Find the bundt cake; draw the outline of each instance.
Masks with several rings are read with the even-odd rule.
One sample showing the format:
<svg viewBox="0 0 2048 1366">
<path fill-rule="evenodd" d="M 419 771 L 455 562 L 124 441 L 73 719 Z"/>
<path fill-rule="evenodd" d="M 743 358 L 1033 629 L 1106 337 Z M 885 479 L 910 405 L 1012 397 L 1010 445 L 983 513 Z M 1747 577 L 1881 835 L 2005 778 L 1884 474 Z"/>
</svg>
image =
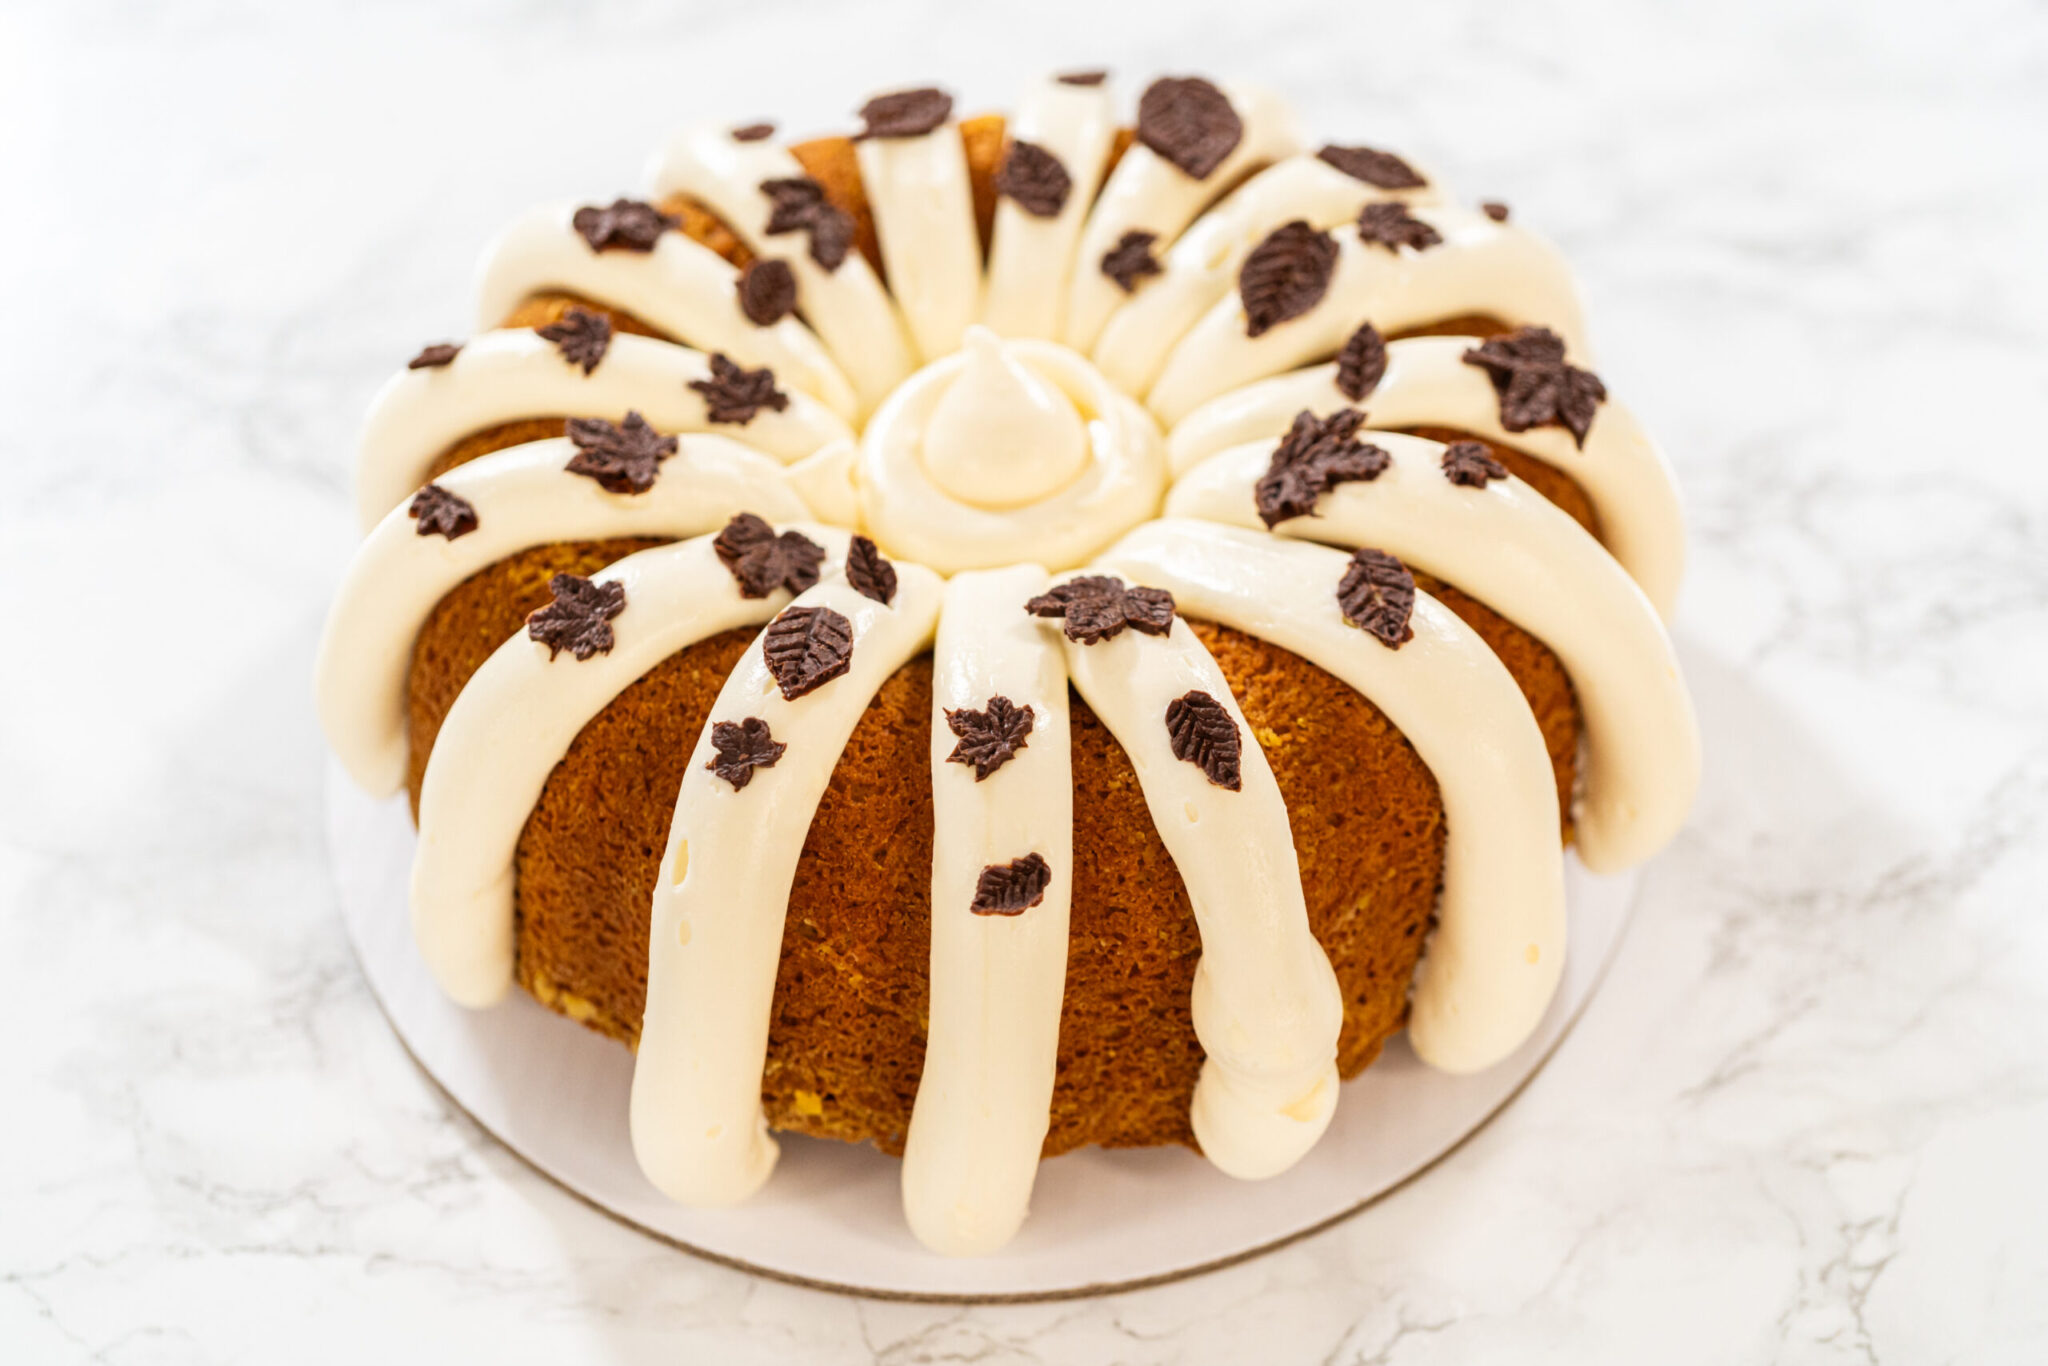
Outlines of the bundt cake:
<svg viewBox="0 0 2048 1366">
<path fill-rule="evenodd" d="M 517 983 L 545 1006 L 638 1050 L 628 1122 L 643 1171 L 673 1199 L 712 1206 L 743 1200 L 770 1176 L 779 1128 L 899 1153 L 909 1227 L 941 1253 L 989 1252 L 1019 1228 L 1040 1159 L 1085 1145 L 1187 1144 L 1243 1179 L 1288 1169 L 1324 1132 L 1340 1089 L 1401 1028 L 1434 1067 L 1485 1069 L 1522 1043 L 1550 1002 L 1565 952 L 1564 848 L 1597 873 L 1642 861 L 1674 834 L 1697 784 L 1696 726 L 1664 627 L 1683 559 L 1679 507 L 1663 458 L 1593 373 L 1573 287 L 1556 253 L 1496 204 L 1465 208 L 1426 169 L 1369 145 L 1311 145 L 1272 94 L 1188 76 L 1152 80 L 1127 127 L 1102 72 L 1039 83 L 1011 115 L 960 119 L 940 89 L 899 90 L 867 101 L 856 133 L 783 145 L 769 124 L 691 127 L 652 159 L 644 197 L 542 208 L 515 222 L 485 254 L 475 336 L 425 348 L 376 397 L 359 448 L 361 545 L 331 610 L 317 671 L 320 719 L 347 772 L 375 794 L 408 791 L 419 830 L 410 896 L 419 949 L 452 999 L 483 1009 Z"/>
</svg>

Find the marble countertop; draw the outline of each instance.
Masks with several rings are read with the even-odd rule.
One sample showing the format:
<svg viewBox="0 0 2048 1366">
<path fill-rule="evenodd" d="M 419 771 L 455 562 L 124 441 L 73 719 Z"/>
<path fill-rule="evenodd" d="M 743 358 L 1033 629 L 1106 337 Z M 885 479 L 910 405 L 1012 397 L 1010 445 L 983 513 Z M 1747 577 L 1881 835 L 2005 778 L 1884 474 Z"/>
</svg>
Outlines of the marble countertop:
<svg viewBox="0 0 2048 1366">
<path fill-rule="evenodd" d="M 311 6 L 82 0 L 0 12 L 4 435 L 0 435 L 0 699 L 0 1357 L 12 1362 L 412 1361 L 1019 1362 L 2021 1363 L 2048 1360 L 2048 611 L 2048 12 L 2034 4 L 1410 5 L 1361 17 L 1327 4 L 969 7 L 952 4 L 366 4 L 344 19 Z M 824 126 L 882 84 L 942 74 L 973 103 L 1003 101 L 1029 72 L 1100 61 L 1127 71 L 1230 70 L 1291 88 L 1312 127 L 1415 151 L 1473 196 L 1503 196 L 1579 264 L 1607 380 L 1659 434 L 1682 472 L 1696 540 L 1678 634 L 1707 735 L 1707 782 L 1689 829 L 1657 864 L 1608 984 L 1558 1058 L 1498 1121 L 1426 1178 L 1336 1229 L 1218 1275 L 1098 1301 L 984 1309 L 861 1302 L 754 1279 L 660 1247 L 559 1193 L 449 1110 L 401 1052 L 362 985 L 339 924 L 321 843 L 322 748 L 309 711 L 310 656 L 328 596 L 354 540 L 344 467 L 367 395 L 421 341 L 465 331 L 471 261 L 493 228 L 529 202 L 627 187 L 663 131 L 708 110 Z"/>
</svg>

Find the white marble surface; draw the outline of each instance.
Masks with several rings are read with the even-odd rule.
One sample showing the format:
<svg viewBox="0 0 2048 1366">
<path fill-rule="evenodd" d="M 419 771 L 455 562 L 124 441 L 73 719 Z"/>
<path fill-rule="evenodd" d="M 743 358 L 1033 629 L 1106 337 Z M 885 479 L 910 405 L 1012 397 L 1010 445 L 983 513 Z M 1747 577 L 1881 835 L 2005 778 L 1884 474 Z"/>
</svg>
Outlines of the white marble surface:
<svg viewBox="0 0 2048 1366">
<path fill-rule="evenodd" d="M 776 1362 L 2041 1362 L 2048 1350 L 2048 508 L 2048 11 L 2021 3 L 1476 6 L 1035 5 L 1023 21 L 964 4 L 743 4 L 694 15 L 656 4 L 366 4 L 345 19 L 305 6 L 81 0 L 0 10 L 0 408 L 0 624 L 0 1358 L 10 1362 L 481 1360 Z M 1292 86 L 1314 126 L 1410 149 L 1557 237 L 1581 267 L 1606 375 L 1675 453 L 1694 510 L 1697 552 L 1680 628 L 1707 735 L 1707 785 L 1690 829 L 1652 872 L 1637 926 L 1577 1036 L 1509 1114 L 1425 1180 L 1338 1229 L 1224 1274 L 1102 1301 L 992 1310 L 869 1303 L 767 1284 L 657 1247 L 557 1193 L 446 1110 L 385 1031 L 345 948 L 320 847 L 321 756 L 306 684 L 318 620 L 353 538 L 343 463 L 368 392 L 420 342 L 465 331 L 469 264 L 492 227 L 531 201 L 624 188 L 665 128 L 707 110 L 824 124 L 880 83 L 944 73 L 973 103 L 1002 101 L 1026 72 L 1102 59 L 1126 71 L 1228 69 Z"/>
</svg>

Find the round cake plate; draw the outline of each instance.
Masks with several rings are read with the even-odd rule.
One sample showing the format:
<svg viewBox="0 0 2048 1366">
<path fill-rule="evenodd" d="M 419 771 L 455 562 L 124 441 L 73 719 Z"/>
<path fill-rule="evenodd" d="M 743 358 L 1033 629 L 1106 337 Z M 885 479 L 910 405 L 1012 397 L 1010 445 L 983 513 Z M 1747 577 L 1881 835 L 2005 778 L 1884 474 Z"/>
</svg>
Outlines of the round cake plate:
<svg viewBox="0 0 2048 1366">
<path fill-rule="evenodd" d="M 1044 1163 L 1037 1179 L 1030 1217 L 1014 1242 L 990 1258 L 950 1259 L 928 1252 L 911 1237 L 901 1213 L 897 1161 L 866 1147 L 780 1134 L 781 1159 L 766 1188 L 738 1209 L 697 1211 L 670 1203 L 643 1178 L 631 1153 L 626 1121 L 632 1061 L 629 1051 L 514 992 L 501 1006 L 475 1013 L 441 995 L 411 941 L 407 893 L 414 836 L 405 798 L 366 797 L 335 764 L 329 772 L 329 837 L 346 925 L 369 984 L 402 1043 L 456 1106 L 536 1170 L 599 1210 L 682 1249 L 755 1272 L 824 1289 L 881 1297 L 989 1302 L 1062 1298 L 1155 1284 L 1242 1260 L 1342 1219 L 1421 1173 L 1505 1107 L 1556 1048 L 1594 992 L 1620 940 L 1635 890 L 1635 876 L 1596 878 L 1566 856 L 1570 948 L 1559 992 L 1535 1033 L 1511 1058 L 1476 1076 L 1450 1076 L 1423 1066 L 1399 1035 L 1361 1077 L 1346 1084 L 1332 1126 L 1316 1148 L 1290 1172 L 1263 1182 L 1234 1181 L 1186 1149 L 1081 1150 Z"/>
</svg>

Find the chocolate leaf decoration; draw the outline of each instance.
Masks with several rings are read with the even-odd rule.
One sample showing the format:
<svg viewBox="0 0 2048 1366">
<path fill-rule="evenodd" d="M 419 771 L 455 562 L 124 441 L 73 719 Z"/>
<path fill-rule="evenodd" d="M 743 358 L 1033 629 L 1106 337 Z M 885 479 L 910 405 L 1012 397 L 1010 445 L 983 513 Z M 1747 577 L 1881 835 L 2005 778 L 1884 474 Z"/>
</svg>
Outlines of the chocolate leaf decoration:
<svg viewBox="0 0 2048 1366">
<path fill-rule="evenodd" d="M 610 621 L 624 610 L 626 601 L 624 585 L 615 581 L 600 582 L 560 572 L 550 579 L 551 602 L 527 616 L 528 636 L 549 648 L 551 661 L 565 649 L 582 662 L 612 649 L 616 639 Z"/>
<path fill-rule="evenodd" d="M 713 551 L 737 581 L 743 598 L 763 598 L 780 588 L 799 594 L 818 583 L 825 549 L 794 530 L 777 534 L 767 521 L 750 512 L 741 512 L 731 519 L 713 540 Z"/>
<path fill-rule="evenodd" d="M 1016 915 L 1042 902 L 1052 877 L 1051 867 L 1040 854 L 1033 852 L 1007 863 L 985 866 L 978 876 L 975 894 L 970 905 L 971 912 L 980 915 Z"/>
<path fill-rule="evenodd" d="M 1387 468 L 1391 458 L 1382 448 L 1365 443 L 1356 435 L 1367 416 L 1361 410 L 1346 407 L 1320 419 L 1307 410 L 1298 413 L 1286 436 L 1276 445 L 1267 470 L 1254 487 L 1254 499 L 1260 517 L 1268 528 L 1294 517 L 1312 515 L 1321 496 L 1339 483 L 1372 480 Z"/>
<path fill-rule="evenodd" d="M 1028 213 L 1041 218 L 1058 217 L 1072 190 L 1071 177 L 1057 155 L 1041 146 L 1022 140 L 1013 140 L 994 182 L 997 193 L 1013 200 Z"/>
<path fill-rule="evenodd" d="M 1244 125 L 1225 94 L 1215 84 L 1198 77 L 1168 77 L 1155 80 L 1140 96 L 1136 140 L 1196 180 L 1204 180 L 1214 173 L 1242 139 Z"/>
<path fill-rule="evenodd" d="M 748 143 L 765 140 L 773 136 L 776 126 L 773 122 L 764 121 L 733 128 L 729 135 L 737 142 Z"/>
<path fill-rule="evenodd" d="M 748 717 L 739 722 L 716 722 L 712 729 L 713 759 L 704 766 L 738 789 L 744 789 L 752 779 L 755 769 L 773 767 L 787 749 L 786 744 L 774 741 L 768 723 L 760 718 Z"/>
<path fill-rule="evenodd" d="M 565 468 L 570 472 L 590 477 L 611 493 L 644 494 L 655 482 L 661 462 L 675 455 L 679 447 L 677 437 L 660 435 L 637 411 L 629 411 L 620 425 L 602 419 L 574 418 L 567 420 L 566 433 L 579 450 Z"/>
<path fill-rule="evenodd" d="M 801 231 L 808 234 L 810 256 L 821 268 L 833 273 L 843 262 L 853 242 L 854 222 L 850 215 L 828 201 L 821 183 L 807 176 L 765 180 L 758 188 L 770 199 L 771 213 L 764 230 L 769 236 Z"/>
<path fill-rule="evenodd" d="M 613 333 L 612 324 L 606 315 L 578 306 L 571 306 L 560 319 L 536 329 L 538 335 L 556 344 L 558 351 L 568 363 L 581 367 L 586 375 L 594 371 L 607 352 Z"/>
<path fill-rule="evenodd" d="M 1495 200 L 1481 202 L 1480 209 L 1491 220 L 1502 223 L 1507 222 L 1510 217 L 1510 207 L 1506 202 Z"/>
<path fill-rule="evenodd" d="M 408 505 L 408 515 L 417 520 L 416 535 L 423 536 L 437 533 L 450 541 L 477 529 L 479 521 L 474 505 L 462 497 L 434 483 L 429 483 L 419 490 Z"/>
<path fill-rule="evenodd" d="M 1089 646 L 1114 637 L 1128 627 L 1144 634 L 1162 636 L 1169 633 L 1175 609 L 1172 595 L 1164 589 L 1128 586 L 1116 576 L 1090 575 L 1074 578 L 1027 602 L 1024 610 L 1040 617 L 1061 618 L 1066 637 Z"/>
<path fill-rule="evenodd" d="M 855 139 L 914 137 L 929 133 L 945 122 L 952 110 L 953 97 L 936 88 L 924 87 L 882 94 L 866 102 L 859 112 L 865 126 Z"/>
<path fill-rule="evenodd" d="M 1034 709 L 1028 704 L 1020 706 L 1000 694 L 990 698 L 983 710 L 946 709 L 947 724 L 959 740 L 946 762 L 970 764 L 974 767 L 977 782 L 984 780 L 1026 747 L 1034 722 Z"/>
<path fill-rule="evenodd" d="M 764 636 L 764 658 L 785 700 L 793 701 L 848 672 L 853 648 L 852 627 L 848 618 L 826 606 L 794 606 L 786 609 L 769 624 Z"/>
<path fill-rule="evenodd" d="M 1297 218 L 1277 228 L 1250 252 L 1239 271 L 1238 289 L 1245 312 L 1247 337 L 1258 337 L 1273 326 L 1305 314 L 1325 296 L 1339 251 L 1334 237 Z"/>
<path fill-rule="evenodd" d="M 875 542 L 866 536 L 856 535 L 851 538 L 845 566 L 846 577 L 850 586 L 867 598 L 889 606 L 898 588 L 897 573 L 892 563 L 882 556 Z"/>
<path fill-rule="evenodd" d="M 1441 467 L 1447 478 L 1453 485 L 1483 487 L 1491 480 L 1506 479 L 1510 472 L 1494 456 L 1485 444 L 1475 441 L 1461 441 L 1448 446 L 1441 459 Z"/>
<path fill-rule="evenodd" d="M 1162 267 L 1150 250 L 1158 234 L 1141 230 L 1126 231 L 1117 243 L 1101 260 L 1100 267 L 1103 273 L 1110 278 L 1127 294 L 1134 293 L 1140 279 L 1161 274 Z"/>
<path fill-rule="evenodd" d="M 680 219 L 647 202 L 621 198 L 606 206 L 584 206 L 577 209 L 572 218 L 572 226 L 586 241 L 592 250 L 621 249 L 643 252 L 651 252 L 662 232 L 680 227 Z"/>
<path fill-rule="evenodd" d="M 1581 449 L 1599 405 L 1608 395 L 1597 375 L 1566 363 L 1564 341 L 1545 327 L 1531 327 L 1491 339 L 1463 353 L 1462 360 L 1485 369 L 1499 397 L 1501 423 L 1511 433 L 1547 424 L 1561 425 L 1571 432 Z"/>
<path fill-rule="evenodd" d="M 753 370 L 745 370 L 723 353 L 714 352 L 709 361 L 711 374 L 708 378 L 689 381 L 686 386 L 702 395 L 706 404 L 708 418 L 712 423 L 746 425 L 764 408 L 779 412 L 788 409 L 789 397 L 776 387 L 772 371 L 765 367 Z"/>
<path fill-rule="evenodd" d="M 1323 146 L 1317 153 L 1318 158 L 1346 175 L 1379 188 L 1391 190 L 1418 188 L 1425 186 L 1427 181 L 1399 156 L 1366 146 L 1344 146 L 1331 144 Z"/>
<path fill-rule="evenodd" d="M 1109 74 L 1106 70 L 1097 69 L 1063 73 L 1055 77 L 1057 83 L 1080 87 L 1096 87 L 1102 85 Z"/>
<path fill-rule="evenodd" d="M 1387 647 L 1396 649 L 1414 637 L 1410 623 L 1417 591 L 1410 571 L 1395 557 L 1377 549 L 1361 548 L 1353 554 L 1335 593 L 1344 619 L 1367 631 Z"/>
<path fill-rule="evenodd" d="M 1441 244 L 1442 237 L 1433 227 L 1412 215 L 1405 204 L 1397 201 L 1383 201 L 1366 204 L 1359 214 L 1358 229 L 1360 239 L 1367 244 L 1383 246 L 1391 252 L 1403 246 L 1419 251 Z"/>
<path fill-rule="evenodd" d="M 412 370 L 443 367 L 454 360 L 462 348 L 460 343 L 441 343 L 426 346 L 408 362 L 407 368 Z"/>
<path fill-rule="evenodd" d="M 1363 324 L 1352 334 L 1338 354 L 1336 384 L 1340 392 L 1354 402 L 1360 402 L 1376 389 L 1384 375 L 1387 365 L 1386 346 L 1380 332 L 1368 321 Z"/>
<path fill-rule="evenodd" d="M 1241 735 L 1227 708 L 1206 691 L 1192 690 L 1169 703 L 1164 716 L 1173 755 L 1200 768 L 1212 784 L 1233 791 L 1241 790 Z"/>
<path fill-rule="evenodd" d="M 797 286 L 792 270 L 786 262 L 770 258 L 756 258 L 745 267 L 738 278 L 737 289 L 741 310 L 753 324 L 763 327 L 769 326 L 794 312 L 797 298 Z"/>
</svg>

